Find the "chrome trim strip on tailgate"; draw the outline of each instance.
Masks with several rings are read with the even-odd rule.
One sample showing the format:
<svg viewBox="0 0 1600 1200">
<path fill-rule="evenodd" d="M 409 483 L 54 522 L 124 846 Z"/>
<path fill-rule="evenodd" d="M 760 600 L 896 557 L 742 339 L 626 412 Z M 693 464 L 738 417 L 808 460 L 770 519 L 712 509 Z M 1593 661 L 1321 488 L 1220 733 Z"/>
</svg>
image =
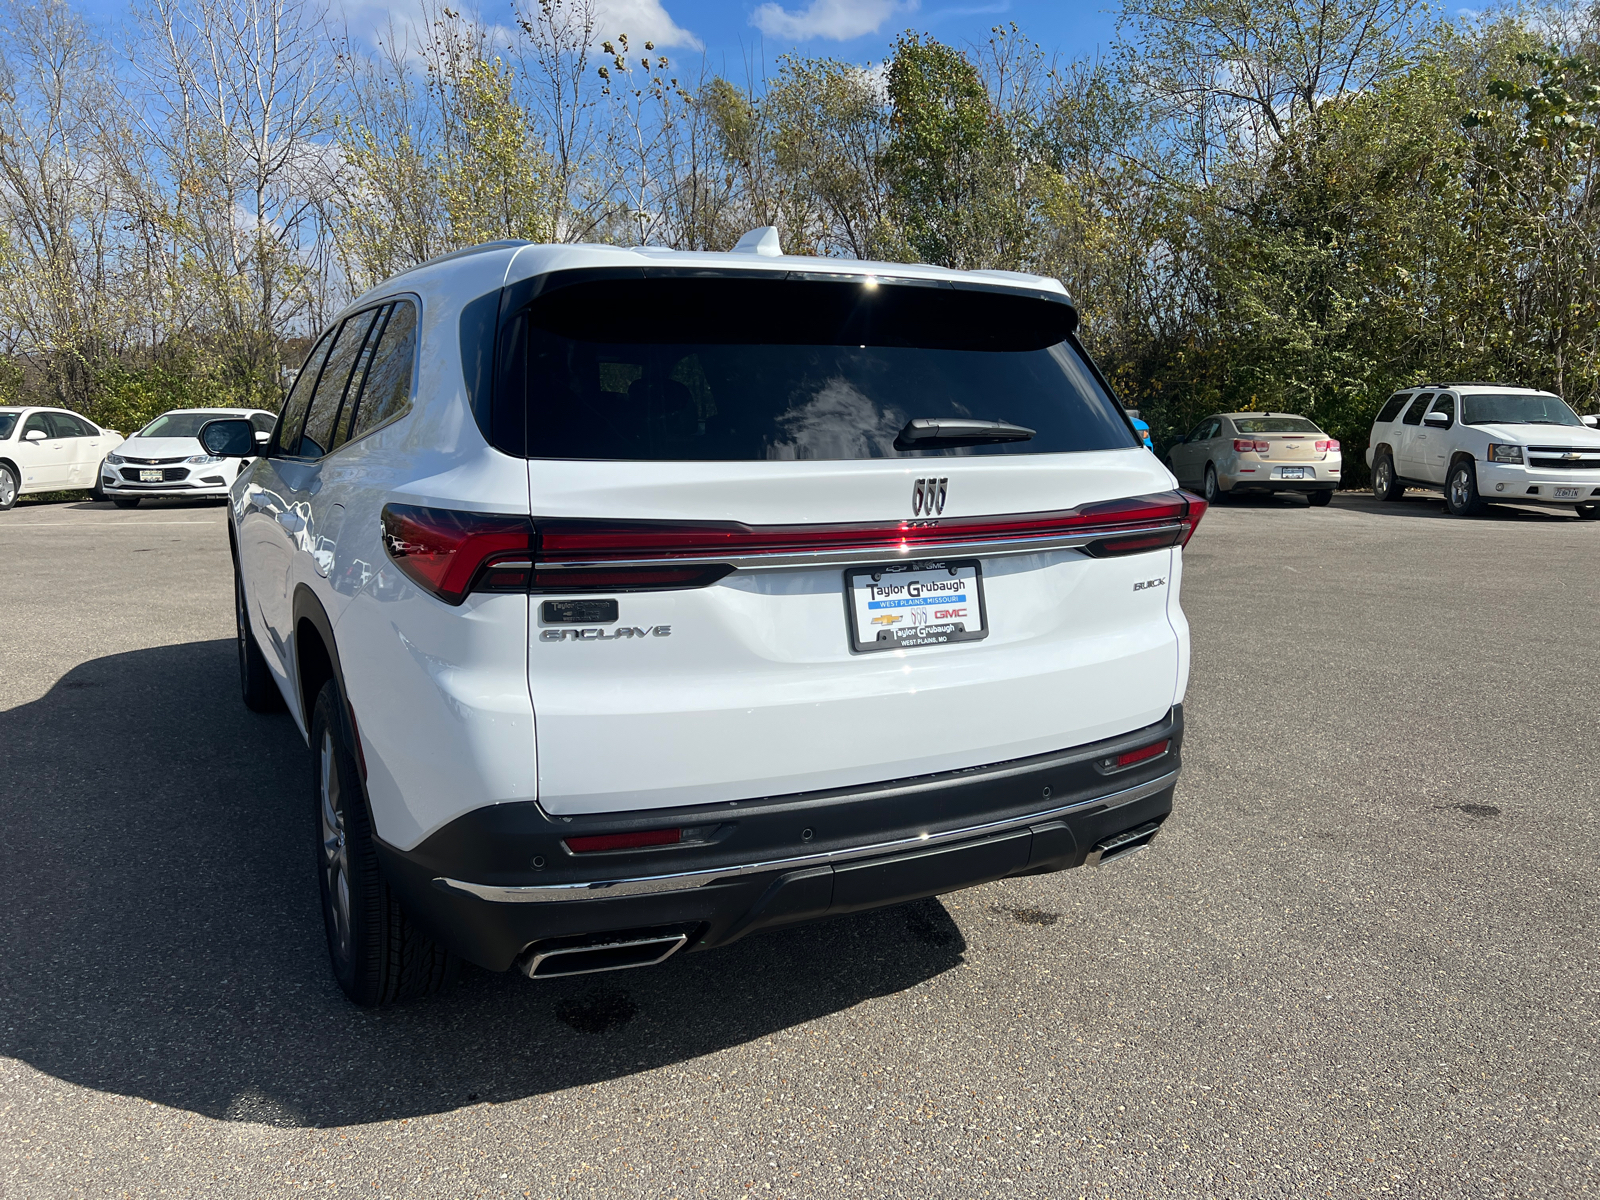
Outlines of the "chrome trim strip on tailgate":
<svg viewBox="0 0 1600 1200">
<path fill-rule="evenodd" d="M 643 567 L 731 565 L 742 571 L 754 571 L 892 561 L 898 559 L 910 561 L 956 557 L 1001 557 L 1077 548 L 1108 539 L 1154 534 L 1179 533 L 1184 527 L 1180 522 L 1155 525 L 1135 525 L 1064 534 L 1050 534 L 999 540 L 917 544 L 898 547 L 870 547 L 816 551 L 684 556 L 662 556 L 632 559 L 609 559 L 593 561 L 553 561 L 537 563 L 539 572 Z"/>
<path fill-rule="evenodd" d="M 1097 805 L 1117 806 L 1150 797 L 1173 785 L 1180 773 L 1176 770 L 1128 789 L 1015 818 L 843 850 L 691 872 L 615 880 L 529 886 L 505 886 L 478 884 L 436 876 L 434 886 L 469 894 L 481 899 L 499 902 L 548 902 L 611 898 L 692 889 L 743 876 L 875 856 L 1014 830 Z"/>
</svg>

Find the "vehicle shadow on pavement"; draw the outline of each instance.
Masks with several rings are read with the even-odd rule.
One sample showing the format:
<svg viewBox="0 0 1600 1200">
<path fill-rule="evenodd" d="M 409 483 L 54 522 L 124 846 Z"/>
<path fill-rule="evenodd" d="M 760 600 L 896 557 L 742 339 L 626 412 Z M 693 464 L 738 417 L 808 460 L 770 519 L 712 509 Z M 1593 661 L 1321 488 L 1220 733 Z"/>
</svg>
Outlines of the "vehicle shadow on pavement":
<svg viewBox="0 0 1600 1200">
<path fill-rule="evenodd" d="M 0 923 L 0 1052 L 73 1084 L 145 1099 L 208 1116 L 289 1125 L 349 1124 L 445 1111 L 477 1102 L 502 1102 L 664 1066 L 759 1038 L 923 981 L 960 963 L 966 944 L 942 905 L 932 900 L 748 939 L 725 949 L 673 959 L 659 968 L 539 982 L 467 968 L 452 993 L 382 1012 L 357 1009 L 342 997 L 327 969 L 314 871 L 307 752 L 289 717 L 247 713 L 237 697 L 234 643 L 222 640 L 141 650 L 84 662 L 37 701 L 0 713 L 6 782 L 0 792 L 0 856 L 10 888 Z"/>
</svg>

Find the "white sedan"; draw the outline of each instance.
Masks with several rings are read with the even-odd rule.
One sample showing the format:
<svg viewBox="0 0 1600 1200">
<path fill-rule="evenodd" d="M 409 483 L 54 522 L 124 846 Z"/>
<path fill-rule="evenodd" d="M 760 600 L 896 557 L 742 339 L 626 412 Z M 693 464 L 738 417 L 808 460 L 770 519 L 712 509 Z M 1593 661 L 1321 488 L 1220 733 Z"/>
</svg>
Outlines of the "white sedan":
<svg viewBox="0 0 1600 1200">
<path fill-rule="evenodd" d="M 0 510 L 10 509 L 23 494 L 78 489 L 96 489 L 101 460 L 124 441 L 120 432 L 104 429 L 78 414 L 54 408 L 9 406 L 0 408 Z"/>
<path fill-rule="evenodd" d="M 178 409 L 161 415 L 126 440 L 115 454 L 109 454 L 100 468 L 100 488 L 118 507 L 133 508 L 146 496 L 179 496 L 187 498 L 224 498 L 242 466 L 241 460 L 209 456 L 197 439 L 200 428 L 210 421 L 226 417 L 247 418 L 253 427 L 258 445 L 265 445 L 276 422 L 276 414 L 262 410 L 228 408 Z"/>
</svg>

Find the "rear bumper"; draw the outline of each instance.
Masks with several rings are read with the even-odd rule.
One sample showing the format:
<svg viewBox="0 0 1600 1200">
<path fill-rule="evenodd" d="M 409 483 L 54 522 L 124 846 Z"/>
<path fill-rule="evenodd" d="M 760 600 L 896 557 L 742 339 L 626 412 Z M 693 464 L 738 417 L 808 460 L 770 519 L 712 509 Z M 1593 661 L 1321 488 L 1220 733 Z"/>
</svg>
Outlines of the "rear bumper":
<svg viewBox="0 0 1600 1200">
<path fill-rule="evenodd" d="M 413 917 L 458 954 L 489 969 L 504 970 L 531 944 L 545 939 L 668 926 L 693 927 L 689 950 L 727 944 L 751 932 L 916 899 L 1015 875 L 1043 873 L 1082 865 L 1116 836 L 1159 825 L 1171 811 L 1182 735 L 1181 705 L 1152 726 L 1087 746 L 984 767 L 858 788 L 640 813 L 553 818 L 533 803 L 502 804 L 463 815 L 408 852 L 379 844 L 384 873 Z M 695 843 L 607 854 L 572 855 L 562 844 L 567 836 L 660 828 L 693 828 Z M 1164 739 L 1171 741 L 1167 754 L 1126 770 L 1106 774 L 1097 760 Z"/>
</svg>

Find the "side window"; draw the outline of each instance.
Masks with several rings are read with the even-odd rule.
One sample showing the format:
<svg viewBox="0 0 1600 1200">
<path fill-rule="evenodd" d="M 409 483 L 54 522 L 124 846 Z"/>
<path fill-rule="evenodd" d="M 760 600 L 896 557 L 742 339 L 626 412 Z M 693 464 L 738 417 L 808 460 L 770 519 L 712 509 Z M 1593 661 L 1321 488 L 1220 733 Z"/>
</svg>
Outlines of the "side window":
<svg viewBox="0 0 1600 1200">
<path fill-rule="evenodd" d="M 72 438 L 92 436 L 86 426 L 73 415 L 57 412 L 47 413 L 55 438 Z"/>
<path fill-rule="evenodd" d="M 24 439 L 31 432 L 37 431 L 44 434 L 48 439 L 57 436 L 54 432 L 53 425 L 48 419 L 48 413 L 34 413 L 28 419 L 24 425 L 22 432 Z"/>
<path fill-rule="evenodd" d="M 332 440 L 332 448 L 336 449 L 349 440 L 353 423 L 365 382 L 368 376 L 377 346 L 390 311 L 390 306 L 384 305 L 376 311 L 362 350 L 354 366 L 344 402 L 340 412 Z"/>
<path fill-rule="evenodd" d="M 272 413 L 258 412 L 250 415 L 249 419 L 251 423 L 253 431 L 271 433 L 278 419 Z"/>
<path fill-rule="evenodd" d="M 1185 437 L 1185 442 L 1189 443 L 1198 442 L 1202 437 L 1207 422 L 1203 421 Z"/>
<path fill-rule="evenodd" d="M 321 458 L 332 450 L 332 437 L 340 406 L 344 398 L 353 367 L 359 356 L 372 323 L 374 309 L 351 316 L 340 327 L 316 388 L 297 449 L 298 457 Z"/>
<path fill-rule="evenodd" d="M 1422 417 L 1433 394 L 1429 393 L 1423 393 L 1416 396 L 1404 415 L 1402 423 L 1408 425 L 1416 426 L 1421 424 Z"/>
<path fill-rule="evenodd" d="M 1447 428 L 1454 425 L 1456 416 L 1456 397 L 1448 395 L 1440 395 L 1434 402 L 1432 411 L 1436 413 L 1443 413 L 1450 419 Z"/>
<path fill-rule="evenodd" d="M 362 393 L 351 436 L 357 437 L 403 414 L 409 408 L 412 387 L 413 367 L 417 343 L 417 316 L 414 304 L 406 299 L 396 302 L 379 339 Z"/>
<path fill-rule="evenodd" d="M 273 455 L 294 453 L 312 393 L 332 342 L 333 331 L 329 331 L 317 342 L 300 371 L 282 407 L 269 453 Z"/>
<path fill-rule="evenodd" d="M 1379 423 L 1392 422 L 1398 415 L 1408 397 L 1408 393 L 1401 392 L 1391 396 L 1383 406 L 1375 419 Z"/>
<path fill-rule="evenodd" d="M 1207 424 L 1201 435 L 1201 440 L 1210 440 L 1215 438 L 1219 435 L 1221 427 L 1221 421 L 1216 419 L 1211 419 Z"/>
</svg>

